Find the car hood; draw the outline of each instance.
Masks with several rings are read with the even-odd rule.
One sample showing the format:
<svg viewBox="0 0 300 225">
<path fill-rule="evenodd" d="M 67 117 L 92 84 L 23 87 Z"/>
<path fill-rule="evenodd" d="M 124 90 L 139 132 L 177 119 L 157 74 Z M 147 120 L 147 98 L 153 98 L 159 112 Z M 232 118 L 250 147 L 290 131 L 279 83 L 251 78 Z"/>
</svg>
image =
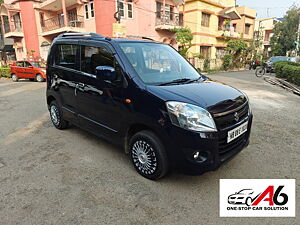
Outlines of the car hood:
<svg viewBox="0 0 300 225">
<path fill-rule="evenodd" d="M 247 101 L 247 99 L 243 93 L 232 87 L 220 82 L 208 80 L 203 82 L 197 82 L 188 84 L 184 84 L 164 86 L 147 86 L 147 90 L 151 93 L 164 100 L 165 101 L 175 101 L 184 102 L 196 105 L 206 109 L 213 114 L 231 110 L 238 107 Z"/>
</svg>

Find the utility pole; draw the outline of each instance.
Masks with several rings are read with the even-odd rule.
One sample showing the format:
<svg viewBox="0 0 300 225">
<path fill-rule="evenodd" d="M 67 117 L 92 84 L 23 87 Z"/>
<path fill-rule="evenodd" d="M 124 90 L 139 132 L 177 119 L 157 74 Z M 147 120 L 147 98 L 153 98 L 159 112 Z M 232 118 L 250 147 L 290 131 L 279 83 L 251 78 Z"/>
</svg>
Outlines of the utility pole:
<svg viewBox="0 0 300 225">
<path fill-rule="evenodd" d="M 296 49 L 296 57 L 298 57 L 299 47 L 300 42 L 299 44 L 300 40 L 300 17 L 299 15 L 299 19 L 298 30 L 297 34 Z"/>
</svg>

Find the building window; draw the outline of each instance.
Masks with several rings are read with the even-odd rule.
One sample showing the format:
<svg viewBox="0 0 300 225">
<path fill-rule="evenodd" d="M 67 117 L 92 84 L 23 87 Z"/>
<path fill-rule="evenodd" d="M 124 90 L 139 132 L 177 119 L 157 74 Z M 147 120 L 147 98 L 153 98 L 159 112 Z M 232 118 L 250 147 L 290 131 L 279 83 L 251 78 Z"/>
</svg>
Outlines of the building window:
<svg viewBox="0 0 300 225">
<path fill-rule="evenodd" d="M 133 18 L 133 5 L 132 1 L 128 1 L 127 6 L 127 16 L 130 20 L 131 19 Z"/>
<path fill-rule="evenodd" d="M 88 7 L 89 9 L 88 4 L 86 4 L 84 5 L 85 11 L 85 18 L 88 19 L 89 19 L 89 16 Z"/>
<path fill-rule="evenodd" d="M 249 35 L 251 26 L 250 24 L 246 24 L 245 27 L 245 34 Z"/>
<path fill-rule="evenodd" d="M 224 58 L 224 57 L 226 54 L 225 48 L 223 47 L 217 47 L 216 50 L 216 57 L 217 59 L 221 59 Z"/>
<path fill-rule="evenodd" d="M 119 16 L 122 18 L 126 17 L 125 16 L 125 9 L 124 0 L 120 0 L 119 3 L 117 0 L 117 10 L 119 10 Z"/>
<path fill-rule="evenodd" d="M 161 18 L 162 10 L 162 3 L 160 2 L 156 2 L 156 18 L 160 19 Z"/>
<path fill-rule="evenodd" d="M 41 27 L 45 27 L 44 13 L 40 12 L 40 21 Z"/>
<path fill-rule="evenodd" d="M 206 59 L 209 59 L 210 57 L 210 51 L 211 47 L 207 46 L 201 46 L 200 49 L 200 54 L 204 56 L 203 57 Z"/>
<path fill-rule="evenodd" d="M 208 27 L 209 27 L 210 21 L 210 14 L 204 13 L 202 13 L 202 17 L 201 26 Z"/>
<path fill-rule="evenodd" d="M 91 0 L 90 3 L 90 14 L 93 19 L 94 16 L 94 2 Z"/>
<path fill-rule="evenodd" d="M 234 29 L 234 32 L 238 31 L 237 30 L 237 24 L 235 23 L 232 25 Z"/>
</svg>

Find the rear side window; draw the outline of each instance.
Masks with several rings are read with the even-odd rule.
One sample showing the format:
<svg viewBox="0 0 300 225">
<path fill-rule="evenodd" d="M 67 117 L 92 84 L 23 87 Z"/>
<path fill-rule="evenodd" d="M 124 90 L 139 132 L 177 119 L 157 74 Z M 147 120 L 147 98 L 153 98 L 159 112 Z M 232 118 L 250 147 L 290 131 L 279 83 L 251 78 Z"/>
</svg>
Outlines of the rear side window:
<svg viewBox="0 0 300 225">
<path fill-rule="evenodd" d="M 91 74 L 95 74 L 96 72 L 96 67 L 99 66 L 110 66 L 114 67 L 114 57 L 112 53 L 106 49 L 102 47 L 82 46 L 81 47 L 81 71 Z"/>
<path fill-rule="evenodd" d="M 16 62 L 16 66 L 20 67 L 24 67 L 24 62 Z"/>
<path fill-rule="evenodd" d="M 55 53 L 55 59 L 54 61 L 55 65 L 56 65 L 68 68 L 75 69 L 76 63 L 75 65 L 76 59 L 76 54 L 78 46 L 79 45 L 75 45 L 68 44 L 64 45 L 57 45 Z"/>
</svg>

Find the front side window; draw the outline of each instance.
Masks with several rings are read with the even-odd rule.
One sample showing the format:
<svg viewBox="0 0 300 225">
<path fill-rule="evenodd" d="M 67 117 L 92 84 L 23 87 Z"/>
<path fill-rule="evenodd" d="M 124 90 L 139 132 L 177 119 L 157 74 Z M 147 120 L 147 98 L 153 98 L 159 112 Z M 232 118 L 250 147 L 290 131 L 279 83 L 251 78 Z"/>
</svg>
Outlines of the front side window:
<svg viewBox="0 0 300 225">
<path fill-rule="evenodd" d="M 209 27 L 210 21 L 210 14 L 204 13 L 202 13 L 202 17 L 201 26 L 205 27 Z"/>
<path fill-rule="evenodd" d="M 28 67 L 27 68 L 32 65 L 28 62 L 26 60 L 24 63 L 24 67 Z"/>
<path fill-rule="evenodd" d="M 144 83 L 152 85 L 159 85 L 165 83 L 171 82 L 178 79 L 190 79 L 192 80 L 200 78 L 200 76 L 196 70 L 175 50 L 168 45 L 152 43 L 121 43 L 120 45 L 128 60 Z"/>
<path fill-rule="evenodd" d="M 112 53 L 106 49 L 102 47 L 82 46 L 81 47 L 81 71 L 91 74 L 96 74 L 96 67 L 99 66 L 114 66 L 114 57 Z"/>
<path fill-rule="evenodd" d="M 77 45 L 67 44 L 65 45 L 57 45 L 57 48 L 55 52 L 55 65 L 56 65 L 68 68 L 75 69 L 76 67 L 76 54 L 78 46 Z"/>
<path fill-rule="evenodd" d="M 46 67 L 44 63 L 35 61 L 30 63 L 32 64 L 32 65 L 37 68 L 45 68 Z"/>
</svg>

